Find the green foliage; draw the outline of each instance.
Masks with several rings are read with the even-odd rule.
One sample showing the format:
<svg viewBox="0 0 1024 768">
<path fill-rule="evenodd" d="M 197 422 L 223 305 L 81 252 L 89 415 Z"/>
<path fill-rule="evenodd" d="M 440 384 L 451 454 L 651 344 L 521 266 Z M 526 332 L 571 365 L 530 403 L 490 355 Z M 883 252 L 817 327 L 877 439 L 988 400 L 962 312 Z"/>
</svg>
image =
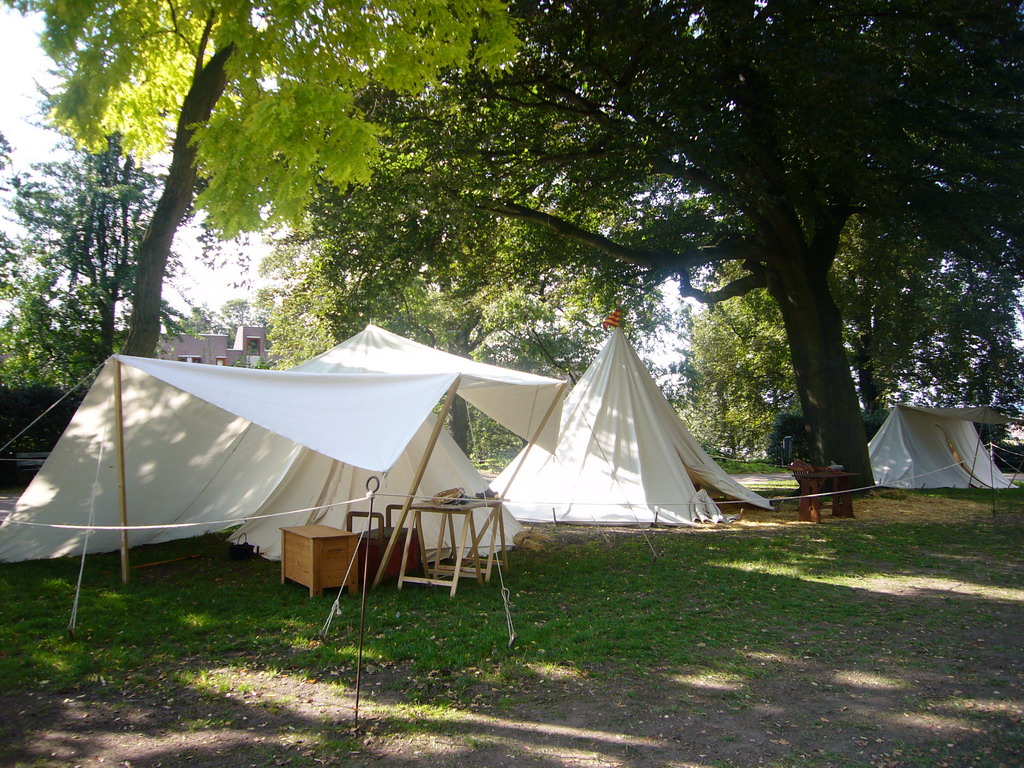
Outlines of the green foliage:
<svg viewBox="0 0 1024 768">
<path fill-rule="evenodd" d="M 806 433 L 806 426 L 801 412 L 797 409 L 777 413 L 772 422 L 772 428 L 766 439 L 766 453 L 770 461 L 779 466 L 784 466 L 788 463 L 783 455 L 783 440 L 788 437 L 792 437 L 792 452 L 789 460 L 798 459 L 805 461 L 812 455 L 811 449 Z"/>
<path fill-rule="evenodd" d="M 43 384 L 17 386 L 5 381 L 0 386 L 0 446 L 8 446 L 0 454 L 0 485 L 16 483 L 26 478 L 17 476 L 16 467 L 12 460 L 17 452 L 42 452 L 51 450 L 67 426 L 81 401 L 90 382 L 86 382 L 82 388 L 70 394 L 54 386 Z M 38 423 L 31 424 L 39 417 Z"/>
<path fill-rule="evenodd" d="M 269 317 L 266 311 L 242 298 L 236 298 L 224 302 L 219 311 L 217 332 L 226 333 L 232 333 L 240 326 L 267 326 Z"/>
<path fill-rule="evenodd" d="M 806 425 L 802 414 L 799 409 L 778 412 L 772 421 L 771 429 L 766 438 L 765 451 L 770 461 L 779 466 L 784 466 L 787 462 L 783 460 L 783 438 L 793 437 L 792 459 L 808 461 L 814 456 L 808 439 Z M 866 439 L 870 440 L 882 425 L 888 416 L 888 411 L 881 410 L 870 412 L 863 412 L 862 417 Z M 831 463 L 832 459 L 825 459 Z"/>
<path fill-rule="evenodd" d="M 44 163 L 34 166 L 34 176 L 18 181 L 11 207 L 24 233 L 0 260 L 0 299 L 10 303 L 0 319 L 0 349 L 6 354 L 0 365 L 5 381 L 42 382 L 68 388 L 112 354 L 123 333 L 123 320 L 132 298 L 138 246 L 153 211 L 156 180 L 122 152 L 118 138 L 112 136 L 98 155 L 76 151 L 68 161 Z"/>
<path fill-rule="evenodd" d="M 343 193 L 324 189 L 309 212 L 305 228 L 280 242 L 261 268 L 275 283 L 262 299 L 273 308 L 275 350 L 289 359 L 303 359 L 356 332 L 369 321 L 447 351 L 547 373 L 578 375 L 602 335 L 598 324 L 611 309 L 621 305 L 630 323 L 649 330 L 665 319 L 659 313 L 654 283 L 633 269 L 599 270 L 576 249 L 515 222 L 494 222 L 486 213 L 451 206 L 445 192 L 408 177 L 400 147 L 388 147 L 372 183 Z"/>
<path fill-rule="evenodd" d="M 847 340 L 863 406 L 869 411 L 899 402 L 937 406 L 993 405 L 1015 411 L 1024 406 L 1024 381 L 1018 373 L 1023 365 L 1018 318 L 1024 310 L 1024 294 L 1021 290 L 1018 270 L 1006 260 L 985 261 L 975 241 L 965 241 L 952 250 L 937 250 L 918 237 L 855 221 L 845 236 L 840 258 L 833 273 L 833 287 L 847 323 Z"/>
<path fill-rule="evenodd" d="M 388 144 L 373 181 L 345 192 L 324 188 L 309 211 L 304 229 L 280 241 L 261 269 L 273 282 L 260 299 L 272 309 L 274 351 L 290 362 L 305 359 L 359 331 L 370 322 L 435 348 L 513 368 L 575 379 L 588 366 L 605 335 L 599 324 L 611 309 L 620 306 L 640 343 L 670 321 L 652 277 L 610 262 L 600 271 L 574 247 L 516 222 L 495 222 L 487 213 L 451 205 L 444 190 L 409 176 L 402 143 Z M 452 427 L 453 436 L 480 465 L 494 468 L 508 462 L 522 444 L 498 430 L 479 414 L 469 423 L 456 412 Z"/>
<path fill-rule="evenodd" d="M 733 456 L 760 454 L 776 414 L 791 407 L 797 402 L 796 389 L 784 331 L 777 307 L 764 291 L 757 291 L 710 307 L 693 318 L 691 367 L 692 375 L 684 406 L 684 421 L 698 440 L 712 447 L 714 451 Z"/>
<path fill-rule="evenodd" d="M 55 0 L 27 0 L 15 4 L 20 10 L 45 14 L 44 47 L 66 75 L 52 115 L 61 127 L 95 150 L 109 133 L 121 133 L 128 149 L 145 157 L 168 150 L 176 118 L 201 69 L 217 52 L 228 52 L 225 92 L 196 136 L 201 174 L 208 180 L 198 204 L 210 212 L 212 223 L 228 235 L 265 226 L 270 221 L 297 220 L 309 201 L 314 180 L 320 176 L 341 187 L 368 180 L 380 131 L 367 107 L 358 103 L 358 95 L 374 82 L 401 93 L 423 90 L 440 70 L 460 64 L 470 57 L 487 70 L 499 66 L 513 52 L 517 38 L 500 2 L 493 0 L 456 0 L 439 4 L 425 0 L 390 0 L 357 4 L 245 0 L 227 5 L 211 0 L 127 0 L 66 3 Z"/>
<path fill-rule="evenodd" d="M 856 437 L 857 403 L 842 344 L 842 324 L 827 283 L 844 229 L 854 215 L 879 225 L 878 238 L 891 231 L 909 232 L 932 253 L 945 253 L 970 240 L 976 263 L 1021 272 L 1020 180 L 1024 175 L 1020 112 L 1022 29 L 1018 3 L 984 0 L 965 15 L 961 3 L 901 1 L 884 5 L 856 0 L 828 3 L 757 3 L 740 13 L 722 3 L 664 4 L 627 0 L 621 3 L 513 4 L 524 45 L 514 65 L 493 77 L 455 77 L 399 111 L 391 130 L 409 145 L 410 176 L 445 181 L 453 204 L 525 221 L 582 247 L 582 255 L 603 270 L 608 255 L 657 279 L 674 272 L 687 293 L 710 302 L 765 286 L 779 307 L 800 399 L 824 451 L 840 451 L 851 465 L 866 462 L 866 448 Z M 737 265 L 725 283 L 717 266 Z M 884 278 L 891 261 L 875 272 Z"/>
<path fill-rule="evenodd" d="M 206 304 L 198 306 L 190 306 L 188 315 L 175 317 L 167 328 L 168 334 L 180 333 L 197 336 L 203 334 L 212 332 L 219 322 L 215 314 Z"/>
<path fill-rule="evenodd" d="M 783 471 L 778 464 L 770 463 L 764 460 L 740 460 L 720 457 L 716 455 L 715 461 L 719 466 L 729 474 L 740 475 L 749 473 L 768 474 L 778 474 Z M 788 481 L 789 475 L 780 476 Z"/>
</svg>

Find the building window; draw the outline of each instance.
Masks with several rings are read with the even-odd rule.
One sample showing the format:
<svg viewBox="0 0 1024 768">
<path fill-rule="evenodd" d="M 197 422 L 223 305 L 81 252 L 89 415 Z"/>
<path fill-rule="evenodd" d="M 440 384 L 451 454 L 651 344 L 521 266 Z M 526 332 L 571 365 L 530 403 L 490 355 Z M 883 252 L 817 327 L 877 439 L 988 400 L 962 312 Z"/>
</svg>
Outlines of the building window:
<svg viewBox="0 0 1024 768">
<path fill-rule="evenodd" d="M 227 358 L 219 356 L 216 359 L 215 364 L 218 366 L 227 366 Z"/>
<path fill-rule="evenodd" d="M 202 363 L 202 357 L 197 355 L 180 355 L 177 357 L 178 361 L 189 363 Z"/>
<path fill-rule="evenodd" d="M 249 355 L 261 355 L 261 339 L 258 337 L 247 337 L 246 342 L 246 353 Z"/>
</svg>

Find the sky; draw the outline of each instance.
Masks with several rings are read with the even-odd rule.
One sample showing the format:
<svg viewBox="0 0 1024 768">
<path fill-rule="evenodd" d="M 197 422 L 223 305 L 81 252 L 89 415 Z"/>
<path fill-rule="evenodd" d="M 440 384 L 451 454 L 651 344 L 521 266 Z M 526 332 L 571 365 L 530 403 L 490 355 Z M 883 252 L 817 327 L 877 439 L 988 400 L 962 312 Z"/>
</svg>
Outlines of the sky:
<svg viewBox="0 0 1024 768">
<path fill-rule="evenodd" d="M 38 16 L 26 18 L 4 6 L 0 6 L 0 85 L 0 130 L 12 146 L 12 162 L 14 173 L 30 172 L 32 164 L 61 158 L 60 139 L 56 134 L 39 126 L 38 85 L 52 87 L 56 81 L 48 72 L 52 62 L 39 47 L 38 38 L 43 24 Z M 186 311 L 186 297 L 196 304 L 205 304 L 216 311 L 228 299 L 249 298 L 256 282 L 255 269 L 264 249 L 258 245 L 247 248 L 251 257 L 248 272 L 232 267 L 212 269 L 200 262 L 195 229 L 180 231 L 175 240 L 175 250 L 181 257 L 186 271 L 171 285 L 165 285 L 164 298 L 180 311 Z M 0 225 L 8 232 L 15 231 L 5 210 Z M 224 254 L 230 254 L 233 248 L 227 247 Z"/>
</svg>

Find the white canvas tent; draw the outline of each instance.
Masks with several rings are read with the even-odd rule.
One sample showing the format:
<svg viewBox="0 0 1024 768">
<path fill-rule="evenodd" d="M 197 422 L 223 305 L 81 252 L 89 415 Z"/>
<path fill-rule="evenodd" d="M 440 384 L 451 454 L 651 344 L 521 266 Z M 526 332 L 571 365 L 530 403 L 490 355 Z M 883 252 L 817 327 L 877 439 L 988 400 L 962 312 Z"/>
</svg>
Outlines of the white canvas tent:
<svg viewBox="0 0 1024 768">
<path fill-rule="evenodd" d="M 565 400 L 555 451 L 547 451 L 538 446 L 522 453 L 491 485 L 509 500 L 506 507 L 521 522 L 558 522 L 642 525 L 684 525 L 702 521 L 717 521 L 739 508 L 719 507 L 710 496 L 718 495 L 770 510 L 770 502 L 735 481 L 702 450 L 663 395 L 620 329 L 613 332 L 604 347 Z"/>
<path fill-rule="evenodd" d="M 461 376 L 458 394 L 526 440 L 536 437 L 551 414 L 557 415 L 564 384 L 557 380 L 502 368 L 439 351 L 369 324 L 363 331 L 322 354 L 295 367 L 288 372 L 344 374 L 399 374 L 406 371 Z M 419 488 L 427 495 L 449 488 L 462 487 L 471 496 L 486 489 L 487 485 L 447 432 L 443 430 Z M 280 527 L 316 523 L 344 527 L 348 504 L 319 510 L 272 517 L 256 516 L 244 524 L 232 538 L 257 545 L 271 557 L 279 557 Z M 432 415 L 384 480 L 374 508 L 382 512 L 385 505 L 403 502 L 410 486 L 418 458 L 423 455 L 433 420 Z M 314 469 L 301 464 L 302 475 L 312 472 L 325 478 L 325 495 L 315 505 L 329 504 L 363 495 L 370 471 L 320 460 Z M 311 484 L 302 476 L 287 484 L 281 484 L 271 510 L 303 509 L 312 506 L 301 493 Z M 507 545 L 521 527 L 506 510 L 504 522 Z M 426 541 L 436 541 L 435 520 L 425 515 Z M 473 513 L 478 531 L 489 512 L 483 509 Z M 365 503 L 353 507 L 366 509 Z M 549 445 L 553 432 L 546 436 Z"/>
<path fill-rule="evenodd" d="M 83 525 L 99 526 L 88 535 L 88 552 L 110 551 L 121 547 L 118 436 L 123 435 L 128 547 L 191 536 L 229 527 L 247 518 L 298 509 L 306 510 L 277 518 L 264 542 L 273 556 L 279 544 L 279 527 L 314 521 L 324 510 L 312 508 L 364 495 L 366 475 L 383 473 L 393 493 L 405 494 L 433 435 L 431 410 L 460 387 L 508 389 L 507 375 L 489 382 L 483 372 L 466 379 L 457 371 L 417 373 L 328 373 L 248 370 L 115 356 L 107 363 L 51 455 L 0 529 L 0 562 L 78 554 L 87 540 Z M 483 481 L 443 430 L 424 470 L 421 487 L 431 492 L 461 484 L 469 493 L 483 489 Z M 535 408 L 553 407 L 560 382 L 535 376 Z M 519 411 L 517 424 L 541 422 Z"/>
<path fill-rule="evenodd" d="M 324 353 L 290 370 L 308 372 L 353 373 L 457 373 L 463 377 L 458 392 L 465 400 L 524 439 L 532 440 L 547 423 L 552 427 L 538 435 L 537 442 L 550 448 L 554 443 L 558 412 L 565 383 L 555 379 L 508 369 L 475 361 L 428 347 L 369 324 L 363 331 Z"/>
<path fill-rule="evenodd" d="M 981 442 L 974 423 L 1005 424 L 1010 421 L 990 407 L 964 408 L 927 408 L 897 405 L 868 445 L 875 482 L 882 486 L 910 488 L 973 487 L 1009 488 L 1011 484 L 993 463 Z"/>
</svg>

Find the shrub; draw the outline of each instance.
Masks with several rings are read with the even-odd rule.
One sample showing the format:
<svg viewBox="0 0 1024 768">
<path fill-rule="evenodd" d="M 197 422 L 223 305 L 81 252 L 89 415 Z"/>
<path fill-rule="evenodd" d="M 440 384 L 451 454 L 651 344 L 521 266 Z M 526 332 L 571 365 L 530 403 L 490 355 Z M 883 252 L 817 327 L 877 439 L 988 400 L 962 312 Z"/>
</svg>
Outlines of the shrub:
<svg viewBox="0 0 1024 768">
<path fill-rule="evenodd" d="M 7 485 L 17 483 L 19 479 L 14 459 L 16 453 L 50 451 L 63 433 L 84 396 L 81 390 L 60 401 L 66 393 L 57 387 L 39 384 L 14 387 L 0 385 L 0 447 L 6 446 L 0 455 L 0 484 Z M 31 428 L 19 435 L 31 424 Z M 47 411 L 59 401 L 58 405 Z"/>
<path fill-rule="evenodd" d="M 770 461 L 781 466 L 789 463 L 783 459 L 783 439 L 788 436 L 793 437 L 793 449 L 791 459 L 810 460 L 812 453 L 801 409 L 779 412 L 774 419 L 771 432 L 769 433 L 766 451 Z M 862 412 L 862 416 L 866 438 L 870 440 L 888 417 L 888 411 L 880 410 L 872 412 Z"/>
</svg>

